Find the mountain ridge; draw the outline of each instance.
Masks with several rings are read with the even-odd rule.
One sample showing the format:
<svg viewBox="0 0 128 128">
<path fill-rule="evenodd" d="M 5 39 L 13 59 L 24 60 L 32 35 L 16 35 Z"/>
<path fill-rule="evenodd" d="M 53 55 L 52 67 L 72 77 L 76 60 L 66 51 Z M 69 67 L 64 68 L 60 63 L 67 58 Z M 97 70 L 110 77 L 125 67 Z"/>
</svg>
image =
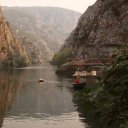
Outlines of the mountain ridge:
<svg viewBox="0 0 128 128">
<path fill-rule="evenodd" d="M 38 7 L 13 7 L 3 7 L 4 13 L 6 17 L 11 24 L 14 32 L 16 35 L 20 40 L 24 39 L 26 39 L 21 42 L 26 41 L 27 39 L 27 43 L 23 43 L 24 46 L 26 50 L 29 57 L 33 63 L 38 63 L 37 58 L 40 58 L 43 62 L 46 58 L 46 60 L 50 60 L 52 58 L 53 54 L 59 50 L 65 39 L 73 29 L 74 29 L 81 14 L 76 12 L 73 12 L 70 10 L 60 8 L 52 7 L 44 7 L 46 8 Z M 32 51 L 34 50 L 34 46 L 36 48 L 35 55 L 36 60 L 34 60 L 31 54 L 29 51 Z M 28 45 L 29 44 L 28 40 L 30 40 L 31 47 L 33 45 L 34 45 L 32 49 L 30 50 L 30 48 Z M 38 45 L 43 48 L 42 50 L 39 48 L 38 47 L 37 45 Z M 40 53 L 40 57 L 39 56 L 37 51 L 41 52 Z M 27 49 L 29 49 L 29 50 L 28 52 Z M 27 44 L 27 46 L 24 45 Z M 37 44 L 35 43 L 38 42 Z M 44 55 L 43 53 L 44 50 Z"/>
</svg>

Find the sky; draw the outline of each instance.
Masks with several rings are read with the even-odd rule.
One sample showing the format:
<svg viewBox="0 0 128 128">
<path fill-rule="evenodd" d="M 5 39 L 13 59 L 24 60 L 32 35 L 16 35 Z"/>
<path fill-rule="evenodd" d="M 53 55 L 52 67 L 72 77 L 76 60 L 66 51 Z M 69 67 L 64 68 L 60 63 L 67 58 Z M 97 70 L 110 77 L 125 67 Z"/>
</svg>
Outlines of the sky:
<svg viewBox="0 0 128 128">
<path fill-rule="evenodd" d="M 0 0 L 0 4 L 3 6 L 45 6 L 60 7 L 65 8 L 77 11 L 83 13 L 87 8 L 89 6 L 95 3 L 96 0 Z"/>
</svg>

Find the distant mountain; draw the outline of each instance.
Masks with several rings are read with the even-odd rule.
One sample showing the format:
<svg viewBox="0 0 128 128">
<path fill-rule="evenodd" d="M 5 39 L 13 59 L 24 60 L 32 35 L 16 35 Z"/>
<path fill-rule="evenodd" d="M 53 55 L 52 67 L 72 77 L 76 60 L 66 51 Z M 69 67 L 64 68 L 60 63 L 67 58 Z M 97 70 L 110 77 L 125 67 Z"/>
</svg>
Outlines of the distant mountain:
<svg viewBox="0 0 128 128">
<path fill-rule="evenodd" d="M 51 7 L 3 7 L 4 13 L 6 17 L 12 26 L 12 28 L 16 35 L 21 41 L 26 50 L 29 57 L 32 63 L 36 63 L 51 59 L 54 53 L 58 51 L 66 38 L 67 38 L 70 32 L 76 27 L 78 20 L 81 15 L 80 13 L 70 10 L 61 8 Z"/>
</svg>

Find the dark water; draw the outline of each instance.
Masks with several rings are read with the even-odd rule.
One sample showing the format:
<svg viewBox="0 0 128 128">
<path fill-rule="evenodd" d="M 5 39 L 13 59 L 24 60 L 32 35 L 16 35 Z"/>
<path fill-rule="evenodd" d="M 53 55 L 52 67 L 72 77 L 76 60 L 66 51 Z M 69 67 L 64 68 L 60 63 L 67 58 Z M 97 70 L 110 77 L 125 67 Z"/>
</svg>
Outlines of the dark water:
<svg viewBox="0 0 128 128">
<path fill-rule="evenodd" d="M 77 107 L 72 101 L 72 99 L 74 91 L 72 88 L 72 79 L 58 76 L 55 73 L 55 68 L 49 65 L 45 66 L 36 66 L 19 69 L 10 70 L 6 71 L 1 70 L 0 73 L 0 128 L 86 128 L 89 126 L 85 123 L 85 119 L 79 116 L 82 113 L 78 113 L 77 108 Z M 43 84 L 39 84 L 38 81 L 39 78 L 43 78 L 45 80 Z"/>
</svg>

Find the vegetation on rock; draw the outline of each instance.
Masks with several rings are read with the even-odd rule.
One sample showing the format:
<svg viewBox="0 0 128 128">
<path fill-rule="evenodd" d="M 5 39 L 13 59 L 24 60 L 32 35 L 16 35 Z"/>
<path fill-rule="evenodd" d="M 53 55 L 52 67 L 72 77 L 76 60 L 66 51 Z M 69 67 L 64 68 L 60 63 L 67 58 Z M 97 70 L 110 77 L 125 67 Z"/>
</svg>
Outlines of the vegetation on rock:
<svg viewBox="0 0 128 128">
<path fill-rule="evenodd" d="M 86 103 L 89 103 L 92 109 L 92 111 L 96 114 L 93 114 L 97 117 L 98 115 L 102 121 L 98 124 L 102 124 L 104 126 L 101 128 L 127 128 L 128 124 L 128 45 L 127 45 L 121 49 L 116 51 L 113 55 L 114 59 L 112 64 L 108 69 L 104 78 L 96 87 L 89 88 L 84 90 L 83 91 L 78 93 L 78 94 L 73 98 L 78 100 L 82 98 L 81 102 L 83 107 L 81 108 L 86 109 Z M 84 110 L 86 114 L 87 111 Z M 97 127 L 100 128 L 101 126 Z"/>
<path fill-rule="evenodd" d="M 67 47 L 63 49 L 59 52 L 59 55 L 58 53 L 54 55 L 53 59 L 52 60 L 52 64 L 58 65 L 59 66 L 67 62 L 69 60 L 66 60 L 72 56 L 72 48 L 71 47 Z"/>
</svg>

